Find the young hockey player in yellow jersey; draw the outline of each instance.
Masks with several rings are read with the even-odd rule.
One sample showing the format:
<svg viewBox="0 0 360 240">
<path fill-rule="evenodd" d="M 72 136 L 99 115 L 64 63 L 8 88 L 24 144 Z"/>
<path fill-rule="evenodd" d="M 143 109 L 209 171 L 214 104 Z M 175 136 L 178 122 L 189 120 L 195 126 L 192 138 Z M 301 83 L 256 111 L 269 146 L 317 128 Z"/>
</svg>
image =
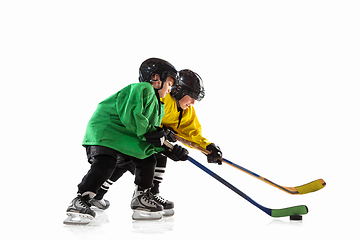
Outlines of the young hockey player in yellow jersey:
<svg viewBox="0 0 360 240">
<path fill-rule="evenodd" d="M 211 152 L 212 153 L 206 156 L 209 163 L 216 163 L 220 165 L 222 163 L 219 159 L 223 155 L 219 147 L 202 136 L 201 126 L 197 117 L 193 106 L 196 101 L 200 101 L 204 98 L 205 92 L 203 82 L 200 76 L 194 72 L 188 69 L 179 71 L 179 85 L 173 87 L 170 94 L 161 100 L 165 103 L 165 114 L 162 120 L 162 127 L 166 129 L 170 132 L 167 136 L 167 140 L 174 142 L 176 141 L 174 134 L 178 135 L 187 140 L 197 144 Z M 159 186 L 162 181 L 166 166 L 167 158 L 164 154 L 159 153 L 155 154 L 157 161 L 153 182 L 153 186 L 151 189 L 155 201 L 163 206 L 164 210 L 164 216 L 172 216 L 174 213 L 174 203 L 163 198 L 159 194 Z M 109 201 L 103 199 L 103 196 L 112 184 L 116 181 L 128 170 L 134 175 L 134 167 L 132 163 L 126 159 L 118 159 L 118 165 L 112 176 L 105 182 L 95 198 L 92 202 L 93 205 L 101 209 L 107 209 L 109 206 Z"/>
<path fill-rule="evenodd" d="M 193 106 L 196 101 L 200 101 L 204 98 L 205 92 L 202 80 L 198 74 L 190 70 L 181 70 L 179 73 L 180 76 L 179 85 L 173 87 L 171 93 L 163 99 L 162 99 L 165 104 L 165 114 L 162 120 L 162 124 L 165 128 L 170 129 L 179 136 L 191 142 L 198 144 L 203 148 L 217 152 L 215 155 L 208 155 L 208 161 L 212 163 L 215 162 L 221 164 L 221 162 L 218 158 L 221 151 L 216 145 L 209 142 L 206 138 L 202 136 L 201 126 L 197 117 Z"/>
<path fill-rule="evenodd" d="M 162 99 L 165 104 L 165 114 L 162 120 L 162 124 L 163 128 L 168 129 L 171 133 L 167 135 L 167 140 L 174 142 L 176 141 L 174 134 L 178 135 L 183 138 L 191 142 L 195 143 L 208 150 L 212 153 L 206 156 L 209 163 L 216 163 L 221 165 L 222 161 L 220 160 L 222 153 L 219 147 L 202 136 L 201 126 L 195 112 L 195 108 L 194 107 L 195 101 L 200 101 L 205 97 L 205 92 L 203 82 L 200 76 L 191 70 L 186 69 L 179 71 L 179 85 L 172 87 L 172 92 Z M 162 154 L 156 154 L 157 162 L 154 179 L 154 187 L 152 187 L 151 191 L 154 195 L 157 202 L 162 204 L 164 208 L 164 216 L 170 216 L 174 214 L 174 204 L 170 201 L 166 200 L 159 195 L 159 186 L 163 179 L 167 161 L 167 157 Z"/>
</svg>

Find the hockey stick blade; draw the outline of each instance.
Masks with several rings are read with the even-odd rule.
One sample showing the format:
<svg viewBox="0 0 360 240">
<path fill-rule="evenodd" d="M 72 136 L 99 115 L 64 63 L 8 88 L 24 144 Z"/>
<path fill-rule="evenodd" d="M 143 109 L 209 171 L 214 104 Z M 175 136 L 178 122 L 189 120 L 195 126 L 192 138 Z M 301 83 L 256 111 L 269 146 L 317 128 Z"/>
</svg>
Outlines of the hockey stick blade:
<svg viewBox="0 0 360 240">
<path fill-rule="evenodd" d="M 323 179 L 319 179 L 303 185 L 295 187 L 287 187 L 279 185 L 253 172 L 230 161 L 224 158 L 221 158 L 221 160 L 229 165 L 250 175 L 260 180 L 281 190 L 289 194 L 295 195 L 302 194 L 300 195 L 305 194 L 317 191 L 325 187 L 326 183 Z M 203 148 L 198 145 L 187 140 L 177 135 L 175 135 L 176 139 L 184 144 L 196 149 L 204 153 L 205 154 L 207 154 L 212 153 L 211 152 Z"/>
<path fill-rule="evenodd" d="M 207 173 L 232 190 L 239 195 L 258 208 L 267 214 L 272 217 L 285 217 L 295 215 L 304 215 L 308 213 L 308 208 L 304 205 L 297 206 L 281 209 L 271 209 L 263 206 L 256 202 L 244 193 L 216 174 L 201 164 L 191 157 L 189 155 L 189 161 Z"/>
</svg>

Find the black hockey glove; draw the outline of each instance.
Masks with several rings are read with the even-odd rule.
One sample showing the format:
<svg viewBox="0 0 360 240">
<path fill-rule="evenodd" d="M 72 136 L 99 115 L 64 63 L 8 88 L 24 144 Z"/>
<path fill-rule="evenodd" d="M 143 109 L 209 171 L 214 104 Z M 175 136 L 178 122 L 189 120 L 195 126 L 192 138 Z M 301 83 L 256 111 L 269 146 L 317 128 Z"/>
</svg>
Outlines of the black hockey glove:
<svg viewBox="0 0 360 240">
<path fill-rule="evenodd" d="M 217 163 L 219 165 L 223 164 L 222 163 L 222 161 L 220 159 L 222 158 L 222 154 L 221 150 L 218 146 L 213 143 L 210 143 L 206 148 L 206 150 L 211 151 L 211 153 L 207 155 L 208 164 L 209 163 Z"/>
<path fill-rule="evenodd" d="M 147 133 L 143 136 L 146 138 L 146 141 L 152 144 L 156 147 L 161 147 L 163 144 L 165 140 L 165 132 L 162 128 L 158 127 L 156 127 L 157 131 L 151 133 Z"/>
<path fill-rule="evenodd" d="M 177 141 L 175 137 L 176 136 L 174 135 L 178 133 L 170 127 L 168 127 L 164 126 L 163 128 L 165 132 L 165 136 L 166 140 L 170 141 L 168 142 L 173 142 L 173 143 Z"/>
<path fill-rule="evenodd" d="M 176 145 L 173 146 L 173 149 L 171 149 L 165 146 L 165 145 L 163 146 L 165 150 L 163 153 L 166 156 L 175 161 L 184 161 L 188 160 L 188 156 L 187 151 L 186 149 L 176 144 Z"/>
</svg>

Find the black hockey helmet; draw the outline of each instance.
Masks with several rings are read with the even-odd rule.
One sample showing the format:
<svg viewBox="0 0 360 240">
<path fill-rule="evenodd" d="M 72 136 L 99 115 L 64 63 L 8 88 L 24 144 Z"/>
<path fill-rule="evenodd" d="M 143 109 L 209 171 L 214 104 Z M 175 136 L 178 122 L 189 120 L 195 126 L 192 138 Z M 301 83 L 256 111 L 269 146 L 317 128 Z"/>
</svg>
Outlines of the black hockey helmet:
<svg viewBox="0 0 360 240">
<path fill-rule="evenodd" d="M 184 69 L 184 70 L 179 71 L 179 83 L 177 86 L 173 86 L 171 91 L 171 95 L 178 101 L 184 97 L 185 95 L 189 95 L 192 98 L 198 101 L 200 101 L 204 98 L 205 94 L 205 92 L 203 82 L 200 76 L 196 73 L 188 69 Z"/>
<path fill-rule="evenodd" d="M 149 82 L 153 81 L 151 79 L 155 74 L 159 74 L 161 82 L 164 83 L 169 75 L 170 76 L 174 79 L 174 86 L 178 84 L 179 80 L 178 72 L 177 71 L 173 65 L 166 61 L 158 58 L 149 58 L 142 63 L 139 69 L 139 81 L 142 82 Z"/>
</svg>

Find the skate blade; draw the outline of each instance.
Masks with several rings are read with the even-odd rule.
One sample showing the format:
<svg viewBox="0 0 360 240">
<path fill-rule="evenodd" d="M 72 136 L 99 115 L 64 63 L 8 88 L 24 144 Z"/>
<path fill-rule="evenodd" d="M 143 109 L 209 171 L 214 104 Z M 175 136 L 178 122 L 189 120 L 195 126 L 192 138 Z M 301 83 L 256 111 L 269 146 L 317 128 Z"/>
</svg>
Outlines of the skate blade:
<svg viewBox="0 0 360 240">
<path fill-rule="evenodd" d="M 175 212 L 174 211 L 173 209 L 164 209 L 163 212 L 162 211 L 164 217 L 168 217 L 173 216 Z"/>
<path fill-rule="evenodd" d="M 64 224 L 71 225 L 86 225 L 90 223 L 90 222 L 95 218 L 91 216 L 86 214 L 74 213 L 67 213 L 67 217 L 68 216 L 63 222 Z"/>
<path fill-rule="evenodd" d="M 134 210 L 132 217 L 133 220 L 158 220 L 162 219 L 162 212 L 151 212 L 139 210 Z"/>
</svg>

